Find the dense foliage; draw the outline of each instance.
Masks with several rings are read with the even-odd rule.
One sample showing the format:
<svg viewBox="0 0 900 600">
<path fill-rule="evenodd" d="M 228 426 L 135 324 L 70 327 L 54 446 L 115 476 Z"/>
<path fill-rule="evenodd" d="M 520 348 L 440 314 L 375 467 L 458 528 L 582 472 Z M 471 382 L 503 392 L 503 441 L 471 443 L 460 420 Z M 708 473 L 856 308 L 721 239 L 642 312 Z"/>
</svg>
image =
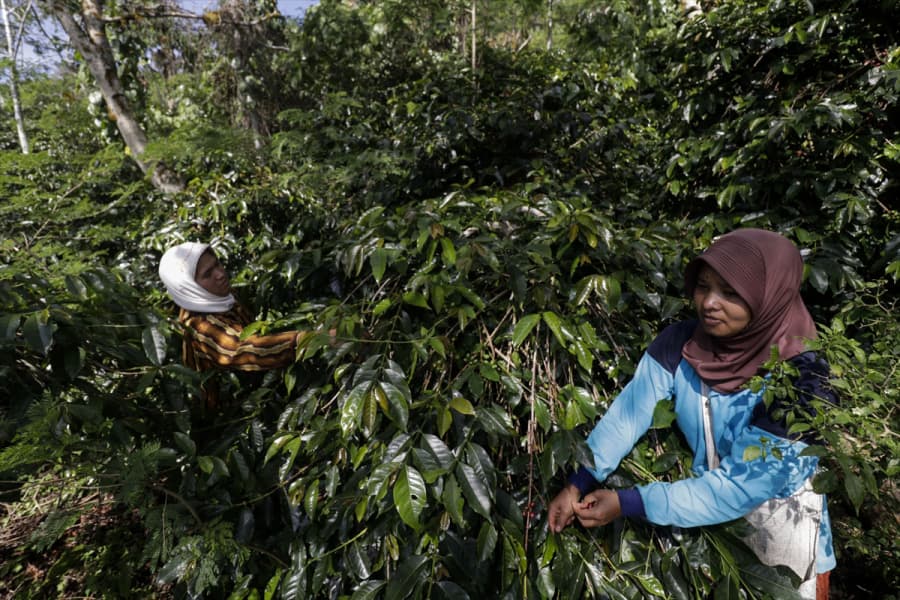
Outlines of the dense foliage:
<svg viewBox="0 0 900 600">
<path fill-rule="evenodd" d="M 843 403 L 795 420 L 795 429 L 815 427 L 824 437 L 817 488 L 828 492 L 839 566 L 833 577 L 836 598 L 889 597 L 900 585 L 900 451 L 898 447 L 900 215 L 896 209 L 900 78 L 896 4 L 848 1 L 805 3 L 753 0 L 718 4 L 688 18 L 673 3 L 559 2 L 554 50 L 507 43 L 540 20 L 541 3 L 509 3 L 514 20 L 495 13 L 479 36 L 475 67 L 458 42 L 456 26 L 466 13 L 456 2 L 369 2 L 355 8 L 324 1 L 302 23 L 258 24 L 229 39 L 220 15 L 204 44 L 169 54 L 184 59 L 163 69 L 144 61 L 156 31 L 143 22 L 115 38 L 155 154 L 182 171 L 186 191 L 168 196 L 153 189 L 117 142 L 84 70 L 30 81 L 23 88 L 34 153 L 18 155 L 12 126 L 3 131 L 0 263 L 0 474 L 5 512 L 0 544 L 0 592 L 12 596 L 303 598 L 649 597 L 672 598 L 793 597 L 791 574 L 763 566 L 739 543 L 740 522 L 689 531 L 623 520 L 605 528 L 549 534 L 544 507 L 585 452 L 583 437 L 628 378 L 641 352 L 662 326 L 690 314 L 679 277 L 687 261 L 718 235 L 745 224 L 780 230 L 802 247 L 808 268 L 803 293 L 820 325 L 819 348 L 830 360 Z M 238 294 L 259 310 L 256 329 L 337 329 L 339 344 L 311 335 L 293 367 L 254 379 L 217 374 L 231 401 L 212 411 L 196 401 L 200 376 L 182 367 L 176 316 L 155 275 L 161 250 L 182 239 L 211 240 L 231 271 Z M 690 461 L 664 400 L 650 430 L 607 483 L 614 487 L 688 476 Z M 784 365 L 774 363 L 768 392 L 773 401 L 791 394 Z M 192 37 L 167 20 L 157 40 Z M 227 15 L 266 15 L 266 3 Z M 264 39 L 278 39 L 278 53 L 258 48 Z"/>
</svg>

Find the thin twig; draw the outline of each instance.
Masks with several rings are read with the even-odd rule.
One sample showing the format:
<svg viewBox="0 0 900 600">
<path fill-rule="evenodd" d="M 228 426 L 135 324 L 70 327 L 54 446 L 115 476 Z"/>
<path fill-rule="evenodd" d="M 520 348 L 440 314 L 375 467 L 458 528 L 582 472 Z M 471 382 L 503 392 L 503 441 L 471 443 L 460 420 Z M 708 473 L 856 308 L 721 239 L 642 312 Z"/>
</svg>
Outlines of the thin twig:
<svg viewBox="0 0 900 600">
<path fill-rule="evenodd" d="M 533 508 L 534 476 L 534 457 L 536 445 L 535 441 L 536 431 L 535 404 L 537 400 L 536 390 L 536 386 L 538 371 L 538 361 L 537 350 L 535 349 L 532 355 L 532 375 L 530 395 L 530 415 L 527 430 L 527 437 L 526 441 L 529 460 L 528 491 L 528 496 L 525 510 L 526 514 L 526 518 L 524 540 L 524 550 L 527 555 Z"/>
<path fill-rule="evenodd" d="M 203 522 L 196 510 L 188 503 L 186 499 L 177 493 L 170 490 L 159 484 L 152 484 L 151 488 L 162 492 L 178 501 L 191 513 L 198 525 L 202 525 Z"/>
</svg>

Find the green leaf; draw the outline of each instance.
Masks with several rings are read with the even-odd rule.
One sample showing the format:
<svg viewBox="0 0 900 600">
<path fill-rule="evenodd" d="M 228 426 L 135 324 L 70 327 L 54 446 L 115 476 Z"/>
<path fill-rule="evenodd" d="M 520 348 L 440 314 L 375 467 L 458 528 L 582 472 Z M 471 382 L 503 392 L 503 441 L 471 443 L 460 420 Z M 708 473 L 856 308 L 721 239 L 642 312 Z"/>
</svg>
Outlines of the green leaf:
<svg viewBox="0 0 900 600">
<path fill-rule="evenodd" d="M 741 459 L 745 462 L 750 462 L 758 459 L 763 456 L 762 448 L 757 445 L 750 445 L 745 448 Z"/>
<path fill-rule="evenodd" d="M 15 314 L 0 314 L 0 341 L 6 342 L 14 340 L 19 326 L 21 322 L 21 315 Z"/>
<path fill-rule="evenodd" d="M 306 578 L 307 554 L 305 546 L 300 543 L 293 551 L 291 568 L 286 579 L 284 580 L 282 594 L 282 598 L 303 598 L 307 597 L 306 591 L 307 587 Z"/>
<path fill-rule="evenodd" d="M 387 310 L 392 306 L 392 300 L 388 298 L 384 298 L 376 304 L 376 305 L 372 310 L 372 316 L 379 316 Z"/>
<path fill-rule="evenodd" d="M 318 505 L 319 495 L 319 480 L 317 479 L 310 484 L 306 491 L 303 503 L 306 514 L 312 519 L 315 517 Z"/>
<path fill-rule="evenodd" d="M 451 475 L 445 481 L 444 488 L 441 497 L 441 502 L 454 522 L 460 526 L 465 526 L 465 522 L 462 511 L 464 506 L 464 501 L 461 489 L 455 476 Z"/>
<path fill-rule="evenodd" d="M 164 334 L 155 326 L 152 325 L 145 328 L 142 333 L 142 343 L 145 354 L 153 366 L 161 366 L 165 361 L 167 341 Z"/>
<path fill-rule="evenodd" d="M 514 347 L 519 347 L 530 334 L 541 318 L 541 314 L 533 313 L 523 317 L 517 322 L 512 335 L 512 343 Z"/>
<path fill-rule="evenodd" d="M 408 304 L 422 308 L 430 310 L 430 306 L 428 305 L 427 300 L 424 295 L 418 292 L 414 292 L 410 291 L 403 294 L 403 301 Z"/>
<path fill-rule="evenodd" d="M 419 472 L 414 467 L 406 466 L 401 469 L 393 488 L 393 498 L 398 512 L 405 523 L 417 531 L 420 527 L 419 517 L 425 505 L 427 491 L 424 480 Z"/>
<path fill-rule="evenodd" d="M 388 251 L 383 248 L 376 248 L 372 253 L 369 258 L 370 263 L 373 275 L 377 283 L 380 283 L 386 270 L 387 265 Z"/>
<path fill-rule="evenodd" d="M 618 303 L 621 293 L 621 285 L 617 279 L 613 277 L 595 274 L 584 277 L 575 284 L 575 294 L 573 299 L 576 306 L 584 304 L 593 292 L 600 296 L 606 305 L 610 307 L 614 306 Z"/>
<path fill-rule="evenodd" d="M 885 275 L 889 275 L 894 282 L 900 280 L 900 260 L 895 260 L 888 264 L 888 265 L 885 269 Z"/>
<path fill-rule="evenodd" d="M 592 370 L 592 366 L 594 357 L 588 348 L 579 340 L 574 340 L 568 349 L 575 355 L 580 366 L 586 371 L 590 373 Z"/>
<path fill-rule="evenodd" d="M 604 276 L 601 280 L 598 286 L 598 291 L 604 299 L 607 306 L 612 307 L 618 304 L 621 294 L 621 284 L 617 278 L 610 276 Z"/>
<path fill-rule="evenodd" d="M 86 355 L 85 349 L 81 347 L 68 347 L 65 349 L 64 360 L 64 369 L 67 375 L 70 379 L 74 379 L 83 368 Z"/>
<path fill-rule="evenodd" d="M 289 396 L 294 388 L 297 382 L 297 375 L 292 368 L 289 368 L 284 371 L 284 375 L 283 377 L 285 385 L 286 390 Z"/>
<path fill-rule="evenodd" d="M 241 479 L 245 483 L 251 483 L 251 474 L 249 466 L 243 453 L 239 449 L 234 449 L 229 457 L 234 464 Z"/>
<path fill-rule="evenodd" d="M 443 358 L 447 357 L 446 356 L 446 349 L 444 344 L 441 338 L 436 337 L 432 337 L 428 339 L 429 346 Z"/>
<path fill-rule="evenodd" d="M 212 456 L 211 459 L 213 466 L 213 474 L 218 476 L 227 477 L 231 474 L 225 463 L 220 457 L 216 456 Z"/>
<path fill-rule="evenodd" d="M 266 600 L 271 600 L 274 598 L 284 573 L 283 569 L 278 569 L 275 573 L 269 580 L 265 588 L 263 599 Z"/>
<path fill-rule="evenodd" d="M 486 363 L 482 363 L 479 367 L 479 373 L 483 378 L 493 382 L 500 382 L 500 376 L 496 369 L 491 365 Z"/>
<path fill-rule="evenodd" d="M 575 294 L 574 301 L 576 306 L 580 306 L 585 302 L 592 292 L 596 291 L 600 275 L 591 275 L 585 277 L 578 281 L 575 287 Z"/>
<path fill-rule="evenodd" d="M 375 600 L 378 596 L 378 592 L 387 585 L 387 582 L 382 580 L 371 580 L 363 582 L 359 585 L 351 596 L 351 600 Z"/>
<path fill-rule="evenodd" d="M 167 585 L 175 582 L 181 580 L 193 558 L 190 554 L 186 553 L 177 554 L 162 566 L 156 574 L 156 581 L 161 585 Z"/>
<path fill-rule="evenodd" d="M 477 560 L 482 563 L 488 563 L 492 557 L 498 538 L 497 532 L 488 520 L 482 524 L 477 540 Z"/>
<path fill-rule="evenodd" d="M 666 591 L 661 583 L 655 576 L 648 574 L 632 574 L 632 577 L 634 577 L 645 591 L 650 594 L 662 598 L 667 598 Z"/>
<path fill-rule="evenodd" d="M 371 385 L 370 381 L 364 381 L 353 388 L 346 396 L 343 404 L 341 408 L 340 427 L 344 437 L 348 437 L 352 433 L 359 427 L 364 406 L 365 401 Z"/>
<path fill-rule="evenodd" d="M 49 320 L 49 312 L 46 310 L 34 312 L 26 318 L 23 328 L 23 332 L 26 343 L 33 350 L 46 356 L 48 353 L 53 341 L 53 327 Z"/>
<path fill-rule="evenodd" d="M 235 539 L 241 543 L 247 543 L 252 539 L 255 528 L 255 519 L 252 510 L 245 508 L 240 512 L 235 529 Z"/>
<path fill-rule="evenodd" d="M 473 510 L 480 515 L 489 520 L 491 519 L 491 496 L 486 484 L 472 467 L 464 463 L 457 464 L 456 475 L 457 479 L 464 496 Z"/>
<path fill-rule="evenodd" d="M 847 496 L 850 500 L 857 514 L 858 514 L 865 496 L 865 490 L 862 480 L 855 472 L 844 469 L 844 486 Z"/>
<path fill-rule="evenodd" d="M 462 587 L 451 581 L 444 580 L 436 582 L 435 587 L 440 593 L 436 596 L 437 600 L 470 600 L 470 597 Z"/>
<path fill-rule="evenodd" d="M 466 399 L 460 396 L 454 396 L 449 403 L 450 408 L 461 414 L 468 415 L 475 415 L 475 410 L 472 404 Z"/>
<path fill-rule="evenodd" d="M 361 430 L 366 438 L 370 437 L 373 433 L 375 428 L 379 404 L 378 400 L 379 394 L 375 393 L 381 389 L 376 385 L 371 388 L 369 394 L 367 394 L 363 402 L 363 408 L 361 416 Z"/>
<path fill-rule="evenodd" d="M 196 444 L 188 434 L 178 431 L 173 434 L 173 435 L 178 446 L 182 451 L 190 457 L 194 456 L 196 453 Z"/>
<path fill-rule="evenodd" d="M 285 444 L 283 450 L 287 455 L 283 460 L 278 470 L 279 476 L 283 479 L 287 477 L 295 461 L 299 451 L 302 440 L 299 436 L 293 436 L 293 438 Z"/>
<path fill-rule="evenodd" d="M 544 311 L 541 316 L 545 324 L 546 323 L 553 333 L 560 345 L 565 348 L 567 346 L 563 331 L 562 324 L 559 316 L 554 313 L 549 311 Z"/>
<path fill-rule="evenodd" d="M 817 266 L 810 266 L 808 270 L 809 280 L 810 282 L 817 291 L 824 294 L 828 288 L 828 274 L 824 269 Z"/>
<path fill-rule="evenodd" d="M 780 600 L 801 600 L 801 597 L 796 588 L 791 581 L 789 577 L 780 574 L 772 568 L 760 564 L 758 565 L 741 566 L 741 573 L 746 582 L 754 587 Z"/>
<path fill-rule="evenodd" d="M 447 267 L 455 265 L 457 257 L 455 248 L 451 240 L 443 236 L 440 240 L 442 251 L 442 261 Z"/>
<path fill-rule="evenodd" d="M 449 407 L 441 407 L 438 409 L 437 420 L 438 433 L 441 437 L 448 431 L 454 420 Z"/>
<path fill-rule="evenodd" d="M 354 543 L 350 545 L 345 554 L 347 562 L 355 579 L 360 580 L 367 580 L 370 576 L 370 568 L 367 560 L 358 543 Z"/>
<path fill-rule="evenodd" d="M 198 463 L 202 471 L 207 474 L 212 474 L 215 467 L 212 457 L 208 456 L 198 456 Z"/>
<path fill-rule="evenodd" d="M 438 437 L 432 434 L 426 433 L 422 435 L 422 439 L 428 449 L 435 458 L 438 464 L 441 468 L 446 470 L 451 468 L 455 459 L 448 446 Z"/>
<path fill-rule="evenodd" d="M 715 587 L 715 591 L 713 596 L 713 600 L 740 600 L 741 596 L 740 589 L 737 581 L 732 576 L 725 576 L 718 581 Z"/>
<path fill-rule="evenodd" d="M 72 297 L 81 300 L 85 300 L 87 297 L 87 288 L 84 283 L 80 278 L 70 275 L 66 275 L 65 280 L 66 287 Z"/>
<path fill-rule="evenodd" d="M 653 418 L 651 428 L 656 429 L 661 429 L 669 427 L 674 422 L 677 417 L 676 413 L 674 411 L 674 401 L 667 399 L 658 401 L 654 409 Z"/>
<path fill-rule="evenodd" d="M 274 439 L 267 451 L 264 460 L 264 464 L 268 462 L 275 454 L 279 452 L 284 445 L 291 440 L 297 438 L 296 434 L 284 434 Z"/>
<path fill-rule="evenodd" d="M 264 321 L 255 321 L 243 327 L 240 333 L 240 339 L 245 340 L 256 334 L 265 334 L 265 331 L 269 324 Z"/>
<path fill-rule="evenodd" d="M 388 413 L 392 420 L 399 426 L 401 430 L 406 431 L 409 417 L 409 402 L 404 389 L 402 390 L 397 386 L 392 383 L 382 381 L 377 385 L 383 392 L 387 400 L 389 409 Z"/>
<path fill-rule="evenodd" d="M 395 574 L 392 576 L 385 592 L 385 600 L 402 600 L 414 592 L 417 587 L 426 581 L 426 572 L 425 567 L 429 561 L 428 557 L 421 555 L 412 555 L 399 565 Z"/>
</svg>

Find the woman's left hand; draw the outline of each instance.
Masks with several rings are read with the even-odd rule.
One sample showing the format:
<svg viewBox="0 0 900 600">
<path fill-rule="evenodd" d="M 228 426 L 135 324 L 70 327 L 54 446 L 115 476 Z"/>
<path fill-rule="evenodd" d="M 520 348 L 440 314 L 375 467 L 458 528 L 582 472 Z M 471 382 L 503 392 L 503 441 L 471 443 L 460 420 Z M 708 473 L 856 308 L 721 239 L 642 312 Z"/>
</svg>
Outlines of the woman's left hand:
<svg viewBox="0 0 900 600">
<path fill-rule="evenodd" d="M 582 526 L 589 528 L 606 525 L 621 516 L 621 509 L 617 492 L 600 488 L 588 494 L 579 502 L 573 504 L 575 514 Z"/>
</svg>

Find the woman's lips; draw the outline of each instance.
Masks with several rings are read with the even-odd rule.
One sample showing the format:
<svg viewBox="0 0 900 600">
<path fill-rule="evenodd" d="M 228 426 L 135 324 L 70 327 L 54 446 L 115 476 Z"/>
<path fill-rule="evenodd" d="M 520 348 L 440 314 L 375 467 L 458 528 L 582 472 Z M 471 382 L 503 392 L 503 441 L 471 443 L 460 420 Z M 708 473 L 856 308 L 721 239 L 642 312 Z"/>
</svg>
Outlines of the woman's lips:
<svg viewBox="0 0 900 600">
<path fill-rule="evenodd" d="M 721 320 L 713 317 L 704 315 L 703 320 L 704 325 L 708 327 L 714 327 L 722 322 Z"/>
</svg>

